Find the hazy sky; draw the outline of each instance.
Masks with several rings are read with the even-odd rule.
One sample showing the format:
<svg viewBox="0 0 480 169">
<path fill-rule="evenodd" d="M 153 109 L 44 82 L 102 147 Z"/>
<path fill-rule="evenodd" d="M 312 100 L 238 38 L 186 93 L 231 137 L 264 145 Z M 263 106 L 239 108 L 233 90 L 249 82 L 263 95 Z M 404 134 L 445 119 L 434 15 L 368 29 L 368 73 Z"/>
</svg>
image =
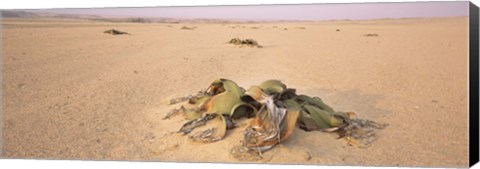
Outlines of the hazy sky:
<svg viewBox="0 0 480 169">
<path fill-rule="evenodd" d="M 421 17 L 467 16 L 468 16 L 468 1 L 459 1 L 455 2 L 425 2 L 403 3 L 368 3 L 346 4 L 322 4 L 300 5 L 273 5 L 251 6 L 216 6 L 194 7 L 168 7 L 124 8 L 107 8 L 85 9 L 60 9 L 38 10 L 36 12 L 44 12 L 74 14 L 80 14 L 97 15 L 115 17 L 157 17 L 180 18 L 203 18 L 226 19 L 274 20 L 319 20 L 342 19 L 365 19 L 388 18 Z"/>
</svg>

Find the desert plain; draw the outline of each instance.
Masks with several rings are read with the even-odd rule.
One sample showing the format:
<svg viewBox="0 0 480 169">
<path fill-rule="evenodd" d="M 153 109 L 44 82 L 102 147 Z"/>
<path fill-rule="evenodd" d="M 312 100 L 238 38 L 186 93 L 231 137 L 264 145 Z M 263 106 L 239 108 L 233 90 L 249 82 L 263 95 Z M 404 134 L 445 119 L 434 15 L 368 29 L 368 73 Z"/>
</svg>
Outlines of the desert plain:
<svg viewBox="0 0 480 169">
<path fill-rule="evenodd" d="M 247 163 L 337 165 L 468 167 L 468 18 L 461 17 L 323 21 L 267 22 L 237 23 L 233 22 L 119 23 L 73 19 L 36 18 L 5 18 L 1 20 L 2 92 L 1 127 L 1 158 L 146 161 L 185 162 Z M 299 93 L 319 97 L 336 110 L 357 112 L 358 117 L 388 124 L 386 128 L 380 131 L 378 140 L 364 148 L 351 146 L 334 134 L 316 131 L 306 132 L 297 128 L 289 139 L 265 153 L 261 161 L 239 161 L 230 154 L 231 148 L 241 143 L 247 120 L 242 121 L 241 127 L 231 130 L 223 140 L 207 144 L 191 142 L 188 138 L 176 132 L 186 120 L 179 115 L 167 120 L 161 120 L 175 105 L 168 105 L 169 99 L 196 93 L 218 78 L 231 79 L 244 88 L 272 79 L 280 80 Z M 226 43 L 233 38 L 250 38 L 256 40 L 263 48 L 239 47 Z M 117 29 L 131 34 L 115 36 L 102 32 L 109 29 Z M 180 29 L 184 26 L 195 29 Z"/>
</svg>

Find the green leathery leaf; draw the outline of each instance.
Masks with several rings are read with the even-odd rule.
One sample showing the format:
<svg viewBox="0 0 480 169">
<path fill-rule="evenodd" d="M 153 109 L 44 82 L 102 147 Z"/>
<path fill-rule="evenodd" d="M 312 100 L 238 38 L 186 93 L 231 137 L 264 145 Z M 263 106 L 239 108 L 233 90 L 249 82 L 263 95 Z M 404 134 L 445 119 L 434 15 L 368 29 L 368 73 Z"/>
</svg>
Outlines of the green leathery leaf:
<svg viewBox="0 0 480 169">
<path fill-rule="evenodd" d="M 264 82 L 259 86 L 259 87 L 265 91 L 266 93 L 272 95 L 270 94 L 281 93 L 285 88 L 286 90 L 286 85 L 281 82 L 282 81 L 276 80 L 268 80 Z"/>
<path fill-rule="evenodd" d="M 213 81 L 205 92 L 207 95 L 212 96 L 217 95 L 217 94 L 225 92 L 225 89 L 223 85 L 223 79 L 218 79 Z"/>
<path fill-rule="evenodd" d="M 263 102 L 265 95 L 264 91 L 259 87 L 257 86 L 251 86 L 243 95 L 242 97 L 250 97 L 254 100 L 258 102 Z"/>
<path fill-rule="evenodd" d="M 279 100 L 283 100 L 292 99 L 296 97 L 297 96 L 296 93 L 296 89 L 290 88 L 283 90 L 281 94 L 280 92 L 280 96 Z"/>
<path fill-rule="evenodd" d="M 317 107 L 310 105 L 304 105 L 305 110 L 310 114 L 312 118 L 318 126 L 322 129 L 341 126 L 336 120 L 330 113 L 323 110 Z"/>
<path fill-rule="evenodd" d="M 214 96 L 205 104 L 207 113 L 215 113 L 231 115 L 230 114 L 234 106 L 240 103 L 241 103 L 240 97 L 236 94 L 229 91 L 225 91 L 227 92 L 224 92 Z"/>
<path fill-rule="evenodd" d="M 332 108 L 324 103 L 321 99 L 317 98 L 312 98 L 308 96 L 304 95 L 299 95 L 294 99 L 298 102 L 301 103 L 305 103 L 311 105 L 312 105 L 328 112 L 332 113 L 336 112 Z"/>
<path fill-rule="evenodd" d="M 285 106 L 287 110 L 286 115 L 283 120 L 283 125 L 284 123 L 283 129 L 280 134 L 281 141 L 286 139 L 290 136 L 294 129 L 296 125 L 298 119 L 299 113 L 300 115 L 301 108 L 299 104 L 292 100 L 286 100 L 284 103 Z"/>
<path fill-rule="evenodd" d="M 343 125 L 344 124 L 343 120 L 337 117 L 332 115 L 332 116 L 329 120 L 330 125 L 335 127 L 339 127 Z"/>
<path fill-rule="evenodd" d="M 350 119 L 350 117 L 346 114 L 348 113 L 342 112 L 334 112 L 333 115 L 336 116 L 341 117 L 343 119 Z"/>
<path fill-rule="evenodd" d="M 185 115 L 188 120 L 191 120 L 199 118 L 201 115 L 201 113 L 195 110 L 191 109 L 186 109 L 185 111 Z"/>
<path fill-rule="evenodd" d="M 284 103 L 283 103 L 289 112 L 290 111 L 298 111 L 298 113 L 301 109 L 301 107 L 298 103 L 291 99 L 284 101 Z"/>
<path fill-rule="evenodd" d="M 306 117 L 307 116 L 303 115 L 307 113 L 302 109 L 298 117 L 298 121 L 297 119 L 298 123 L 303 124 L 305 123 L 305 119 Z"/>
<path fill-rule="evenodd" d="M 240 91 L 242 94 L 246 92 L 246 91 L 243 87 L 239 87 Z"/>
<path fill-rule="evenodd" d="M 316 130 L 320 129 L 320 126 L 316 124 L 315 120 L 311 117 L 311 116 L 306 110 L 302 109 L 299 116 L 298 123 L 300 128 L 306 130 L 304 131 L 309 131 Z"/>
<path fill-rule="evenodd" d="M 188 100 L 190 101 L 187 103 L 194 105 L 199 106 L 203 104 L 211 98 L 211 97 L 206 95 L 204 96 L 198 97 L 194 97 Z"/>
<path fill-rule="evenodd" d="M 338 127 L 342 125 L 343 124 L 343 120 L 338 118 L 333 115 L 336 113 L 331 113 L 323 110 L 316 107 L 313 107 L 312 110 L 314 110 L 315 115 L 316 115 L 322 118 L 322 120 L 328 124 L 329 126 L 334 127 Z M 311 115 L 314 116 L 314 114 Z M 310 113 L 312 113 L 311 111 Z"/>
<path fill-rule="evenodd" d="M 223 88 L 224 87 L 226 91 L 231 92 L 231 93 L 237 95 L 235 96 L 240 97 L 242 94 L 243 93 L 241 88 L 234 82 L 230 80 L 226 79 L 221 79 L 223 84 Z"/>
<path fill-rule="evenodd" d="M 230 115 L 231 118 L 234 119 L 238 119 L 243 117 L 247 117 L 248 118 L 253 116 L 256 114 L 257 110 L 255 107 L 249 104 L 242 102 L 234 106 Z"/>
</svg>

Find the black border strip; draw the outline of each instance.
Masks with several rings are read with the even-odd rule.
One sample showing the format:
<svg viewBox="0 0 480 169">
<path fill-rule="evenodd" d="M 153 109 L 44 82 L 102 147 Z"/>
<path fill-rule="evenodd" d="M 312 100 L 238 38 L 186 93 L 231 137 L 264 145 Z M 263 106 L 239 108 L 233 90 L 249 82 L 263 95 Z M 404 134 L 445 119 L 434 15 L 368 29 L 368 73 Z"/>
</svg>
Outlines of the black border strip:
<svg viewBox="0 0 480 169">
<path fill-rule="evenodd" d="M 471 2 L 469 4 L 469 58 L 470 56 L 469 67 L 470 71 L 469 72 L 469 107 L 470 111 L 469 118 L 469 128 L 470 133 L 469 138 L 470 151 L 469 152 L 469 163 L 470 167 L 474 165 L 479 162 L 479 8 Z"/>
</svg>

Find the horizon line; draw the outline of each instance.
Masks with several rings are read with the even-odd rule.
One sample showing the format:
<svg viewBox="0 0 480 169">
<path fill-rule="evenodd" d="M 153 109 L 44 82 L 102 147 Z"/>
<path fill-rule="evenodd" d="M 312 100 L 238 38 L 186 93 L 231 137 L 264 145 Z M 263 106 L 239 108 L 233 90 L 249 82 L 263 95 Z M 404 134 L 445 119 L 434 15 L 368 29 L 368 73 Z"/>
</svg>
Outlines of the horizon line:
<svg viewBox="0 0 480 169">
<path fill-rule="evenodd" d="M 451 1 L 449 2 L 427 2 L 385 3 L 362 3 L 340 4 L 305 4 L 283 5 L 247 5 L 241 6 L 237 5 L 229 6 L 203 6 L 145 7 L 91 8 L 57 9 L 48 9 L 22 10 L 28 12 L 39 13 L 62 14 L 67 15 L 71 14 L 97 16 L 113 18 L 169 18 L 192 19 L 208 19 L 231 20 L 330 20 L 342 20 L 346 19 L 353 20 L 362 20 L 384 18 L 406 18 L 429 17 L 456 16 L 468 16 L 468 1 Z"/>
</svg>

